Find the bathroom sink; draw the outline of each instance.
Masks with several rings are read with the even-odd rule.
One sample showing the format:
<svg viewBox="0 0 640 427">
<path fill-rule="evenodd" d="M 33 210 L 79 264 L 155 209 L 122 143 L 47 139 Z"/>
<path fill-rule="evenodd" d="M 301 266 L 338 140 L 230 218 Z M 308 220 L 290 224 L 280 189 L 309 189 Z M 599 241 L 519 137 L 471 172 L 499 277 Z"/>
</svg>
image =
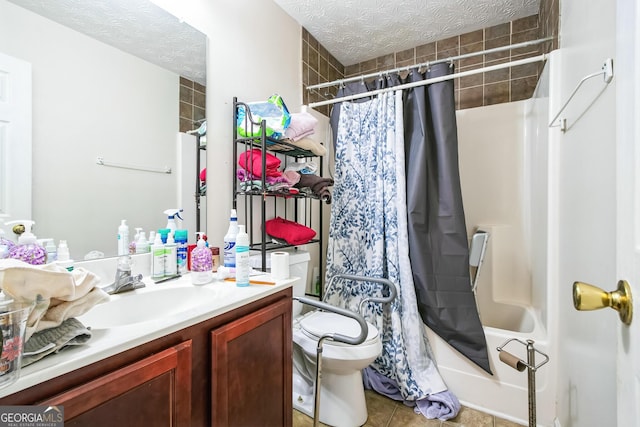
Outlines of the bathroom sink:
<svg viewBox="0 0 640 427">
<path fill-rule="evenodd" d="M 84 325 L 93 329 L 105 329 L 136 324 L 146 322 L 151 322 L 190 311 L 203 306 L 210 306 L 213 302 L 222 298 L 229 291 L 223 287 L 214 285 L 209 286 L 161 287 L 157 286 L 144 288 L 134 291 L 113 295 L 109 301 L 92 307 L 88 312 L 78 318 Z"/>
</svg>

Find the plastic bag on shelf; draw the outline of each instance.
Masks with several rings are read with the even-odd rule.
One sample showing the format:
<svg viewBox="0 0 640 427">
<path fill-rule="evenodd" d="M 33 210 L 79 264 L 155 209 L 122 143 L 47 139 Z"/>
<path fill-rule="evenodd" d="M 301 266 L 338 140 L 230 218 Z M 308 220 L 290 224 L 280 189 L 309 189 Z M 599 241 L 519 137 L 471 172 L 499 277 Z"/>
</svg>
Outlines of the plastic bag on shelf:
<svg viewBox="0 0 640 427">
<path fill-rule="evenodd" d="M 264 119 L 266 122 L 266 136 L 277 139 L 281 138 L 290 123 L 291 117 L 290 113 L 283 100 L 279 95 L 274 94 L 265 102 L 253 102 L 247 103 L 251 113 L 251 117 L 253 121 L 259 123 Z M 237 127 L 238 135 L 245 137 L 255 137 L 260 136 L 260 126 L 253 123 L 248 119 L 244 105 L 239 105 L 237 113 Z"/>
</svg>

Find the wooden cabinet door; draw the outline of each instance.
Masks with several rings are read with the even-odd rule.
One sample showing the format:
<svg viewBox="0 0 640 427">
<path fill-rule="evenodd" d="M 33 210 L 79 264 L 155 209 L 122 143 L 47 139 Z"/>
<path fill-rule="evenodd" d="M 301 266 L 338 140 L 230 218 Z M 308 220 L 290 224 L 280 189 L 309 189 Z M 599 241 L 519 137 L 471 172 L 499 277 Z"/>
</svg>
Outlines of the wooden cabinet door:
<svg viewBox="0 0 640 427">
<path fill-rule="evenodd" d="M 291 324 L 291 299 L 284 299 L 214 330 L 211 333 L 212 361 L 212 411 L 211 418 L 213 426 L 262 426 L 292 426 L 292 347 Z"/>
<path fill-rule="evenodd" d="M 65 426 L 113 427 L 166 426 L 190 426 L 191 406 L 191 339 L 137 362 L 39 403 L 39 405 L 60 405 L 64 406 Z"/>
</svg>

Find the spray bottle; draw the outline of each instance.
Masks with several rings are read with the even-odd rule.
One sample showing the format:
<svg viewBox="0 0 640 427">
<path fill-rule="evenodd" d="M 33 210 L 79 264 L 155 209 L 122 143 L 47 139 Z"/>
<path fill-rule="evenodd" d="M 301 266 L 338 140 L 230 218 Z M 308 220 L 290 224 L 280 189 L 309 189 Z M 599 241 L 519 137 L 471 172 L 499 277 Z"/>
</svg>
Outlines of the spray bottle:
<svg viewBox="0 0 640 427">
<path fill-rule="evenodd" d="M 177 216 L 178 218 L 182 220 L 182 218 L 179 213 L 183 211 L 183 209 L 173 208 L 172 209 L 168 209 L 164 211 L 164 214 L 168 216 L 168 221 L 166 227 L 168 229 L 173 232 L 177 229 L 177 225 L 175 221 L 175 217 Z"/>
<path fill-rule="evenodd" d="M 232 209 L 231 211 L 228 231 L 224 237 L 224 242 L 223 263 L 224 267 L 232 268 L 236 268 L 236 247 L 236 237 L 238 233 L 237 213 L 235 209 Z"/>
<path fill-rule="evenodd" d="M 18 240 L 18 244 L 9 250 L 9 258 L 18 259 L 33 265 L 40 265 L 45 263 L 47 254 L 45 248 L 38 244 L 36 236 L 30 231 L 35 222 L 30 220 L 17 220 L 15 221 L 7 222 L 6 225 L 17 224 L 22 224 L 24 227 L 24 231 L 20 236 Z"/>
<path fill-rule="evenodd" d="M 198 237 L 196 249 L 195 247 L 191 253 L 191 271 L 192 283 L 195 285 L 200 285 L 208 283 L 212 280 L 213 276 L 212 272 L 213 268 L 212 253 L 210 249 L 206 246 L 206 242 L 203 238 L 204 232 L 197 232 Z"/>
</svg>

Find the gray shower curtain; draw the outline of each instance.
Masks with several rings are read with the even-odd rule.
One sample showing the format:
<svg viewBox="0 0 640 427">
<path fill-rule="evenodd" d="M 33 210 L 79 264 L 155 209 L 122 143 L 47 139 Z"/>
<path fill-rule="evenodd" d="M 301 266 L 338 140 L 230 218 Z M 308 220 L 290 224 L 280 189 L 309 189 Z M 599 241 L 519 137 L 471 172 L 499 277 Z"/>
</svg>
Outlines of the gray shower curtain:
<svg viewBox="0 0 640 427">
<path fill-rule="evenodd" d="M 404 127 L 409 250 L 409 254 L 420 315 L 426 325 L 458 351 L 491 375 L 485 338 L 470 283 L 468 243 L 460 185 L 458 162 L 458 149 L 453 80 L 441 82 L 404 90 Z M 414 69 L 403 82 L 396 76 L 390 76 L 372 83 L 358 82 L 339 89 L 337 97 L 368 91 L 372 89 L 432 78 L 452 73 L 453 69 L 448 63 L 434 64 L 425 74 Z M 332 110 L 331 123 L 335 139 L 341 104 L 337 103 Z"/>
</svg>

